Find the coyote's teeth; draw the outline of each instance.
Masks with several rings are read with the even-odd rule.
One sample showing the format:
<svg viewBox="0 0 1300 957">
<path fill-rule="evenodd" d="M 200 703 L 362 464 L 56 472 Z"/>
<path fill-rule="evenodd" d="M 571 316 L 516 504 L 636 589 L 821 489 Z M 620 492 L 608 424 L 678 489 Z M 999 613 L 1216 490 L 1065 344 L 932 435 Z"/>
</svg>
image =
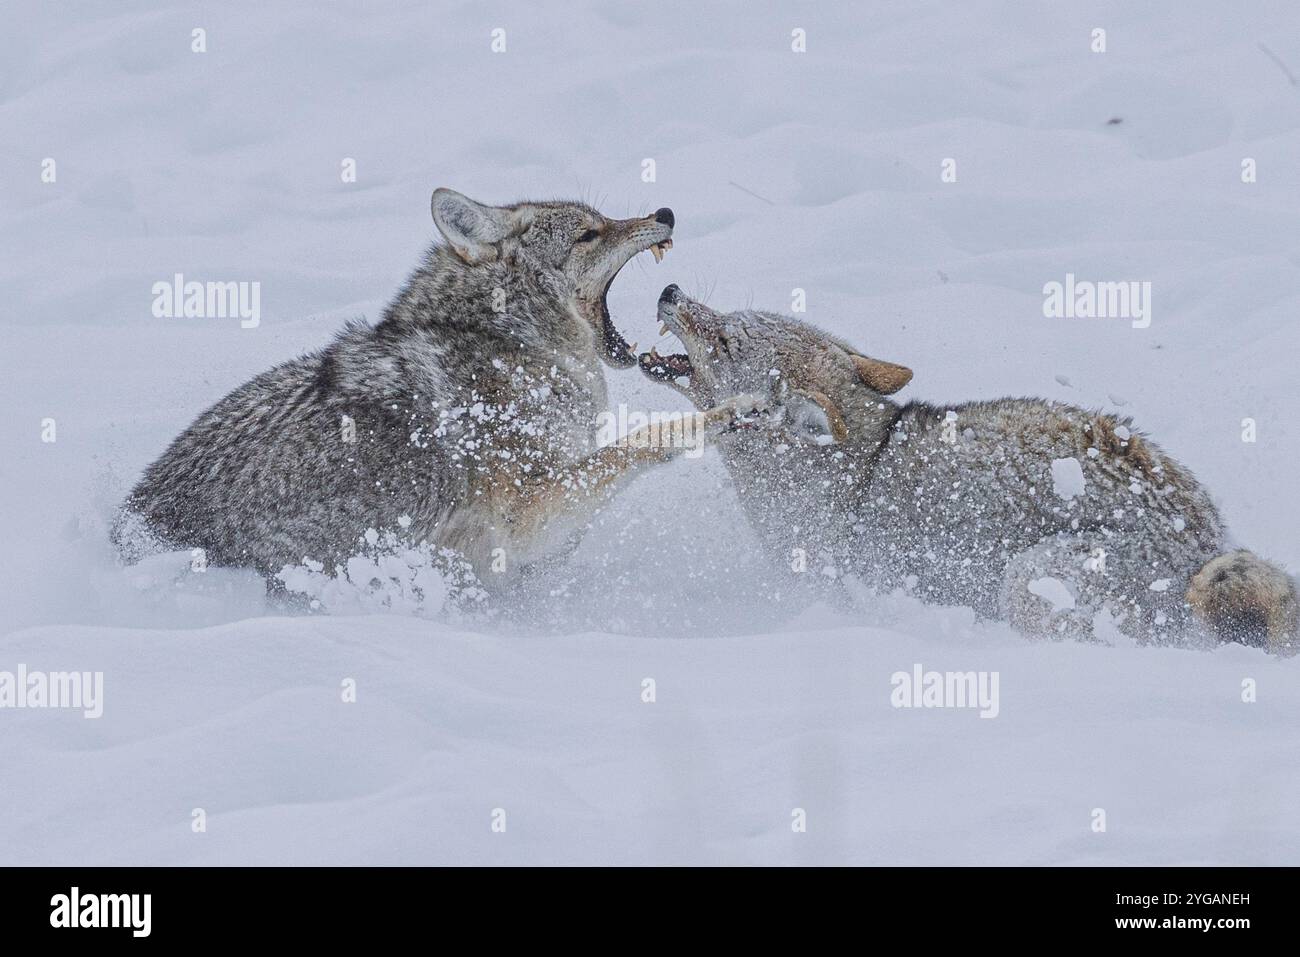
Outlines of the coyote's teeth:
<svg viewBox="0 0 1300 957">
<path fill-rule="evenodd" d="M 673 248 L 673 242 L 671 238 L 668 238 L 661 242 L 660 246 L 665 250 Z"/>
<path fill-rule="evenodd" d="M 657 262 L 661 262 L 664 255 L 664 251 L 658 243 L 649 247 L 652 254 Z"/>
<path fill-rule="evenodd" d="M 667 323 L 661 323 L 659 330 L 659 334 L 662 338 L 662 336 L 666 336 L 670 331 Z"/>
</svg>

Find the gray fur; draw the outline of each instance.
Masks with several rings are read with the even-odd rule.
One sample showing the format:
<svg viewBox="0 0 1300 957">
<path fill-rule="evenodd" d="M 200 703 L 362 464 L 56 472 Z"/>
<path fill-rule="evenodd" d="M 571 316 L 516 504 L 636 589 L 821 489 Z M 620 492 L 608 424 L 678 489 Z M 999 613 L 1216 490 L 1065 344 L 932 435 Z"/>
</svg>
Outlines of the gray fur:
<svg viewBox="0 0 1300 957">
<path fill-rule="evenodd" d="M 873 359 L 805 322 L 767 312 L 716 313 L 670 286 L 661 298 L 659 318 L 686 344 L 686 357 L 642 356 L 647 373 L 690 369 L 689 380 L 671 383 L 702 407 L 736 390 L 769 396 L 780 405 L 786 421 L 781 431 L 744 430 L 725 435 L 719 446 L 751 522 L 782 563 L 806 552 L 810 571 L 856 576 L 879 588 L 906 588 L 928 601 L 971 606 L 984 616 L 1008 620 L 1028 635 L 1089 638 L 1115 627 L 1140 641 L 1181 641 L 1197 631 L 1192 606 L 1216 604 L 1227 612 L 1198 619 L 1224 637 L 1241 638 L 1235 626 L 1261 606 L 1270 626 L 1257 632 L 1257 642 L 1280 650 L 1295 647 L 1295 583 L 1274 567 L 1245 551 L 1235 565 L 1240 593 L 1227 602 L 1207 583 L 1199 600 L 1189 591 L 1194 575 L 1227 547 L 1220 513 L 1192 475 L 1124 418 L 1034 398 L 1007 398 L 942 407 L 920 402 L 896 403 L 882 393 L 897 391 L 912 375 L 903 367 Z M 1062 497 L 1051 472 L 1054 459 L 1069 474 L 1073 459 L 1083 478 L 1083 495 Z"/>
<path fill-rule="evenodd" d="M 574 545 L 596 507 L 627 474 L 674 455 L 674 449 L 595 448 L 596 417 L 608 401 L 600 362 L 622 369 L 636 360 L 609 320 L 604 294 L 619 269 L 637 252 L 670 245 L 672 215 L 666 209 L 643 219 L 611 220 L 584 204 L 564 202 L 487 207 L 449 190 L 436 191 L 431 208 L 446 242 L 433 247 L 374 327 L 354 321 L 326 347 L 263 373 L 224 397 L 175 439 L 130 494 L 114 535 L 129 559 L 151 548 L 203 548 L 212 564 L 251 566 L 268 576 L 308 558 L 333 568 L 355 552 L 366 529 L 390 530 L 462 553 L 485 584 L 510 579 L 488 571 L 498 547 L 511 573 L 556 557 Z M 715 432 L 732 419 L 733 403 L 710 419 Z M 346 421 L 354 422 L 355 442 L 347 442 Z"/>
</svg>

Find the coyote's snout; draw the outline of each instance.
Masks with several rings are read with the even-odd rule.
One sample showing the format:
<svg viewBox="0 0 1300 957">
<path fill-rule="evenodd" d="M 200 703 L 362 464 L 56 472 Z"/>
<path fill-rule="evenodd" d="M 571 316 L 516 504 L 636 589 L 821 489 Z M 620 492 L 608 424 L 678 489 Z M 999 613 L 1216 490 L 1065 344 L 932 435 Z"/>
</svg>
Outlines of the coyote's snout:
<svg viewBox="0 0 1300 957">
<path fill-rule="evenodd" d="M 1228 542 L 1219 513 L 1193 475 L 1124 419 L 1046 400 L 1009 398 L 944 406 L 889 399 L 913 377 L 909 368 L 869 356 L 803 321 L 767 312 L 717 313 L 669 285 L 659 299 L 660 332 L 675 334 L 686 351 L 664 356 L 653 350 L 639 358 L 644 374 L 672 385 L 702 407 L 741 390 L 770 399 L 783 423 L 778 430 L 735 430 L 724 435 L 718 445 L 751 522 L 782 563 L 802 553 L 829 578 L 852 574 L 879 588 L 904 588 L 930 601 L 968 605 L 1034 636 L 1104 637 L 1116 629 L 1138 640 L 1178 642 L 1203 625 L 1218 637 L 1291 653 L 1297 646 L 1296 584 L 1281 570 L 1246 551 L 1225 554 Z"/>
<path fill-rule="evenodd" d="M 209 563 L 253 566 L 269 576 L 306 559 L 333 568 L 355 552 L 367 529 L 401 529 L 404 536 L 460 552 L 489 586 L 572 547 L 599 505 L 626 475 L 680 453 L 682 446 L 634 440 L 597 449 L 597 416 L 608 405 L 600 362 L 619 368 L 635 364 L 635 355 L 610 318 L 606 295 L 617 273 L 635 254 L 649 250 L 658 261 L 671 245 L 675 216 L 667 207 L 644 217 L 615 220 L 580 202 L 528 202 L 493 207 L 443 188 L 432 193 L 432 217 L 441 237 L 374 326 L 353 322 L 326 348 L 275 367 L 236 389 L 203 414 L 150 466 L 130 496 L 114 534 L 129 557 L 153 547 L 203 549 Z M 706 432 L 712 436 L 753 403 L 729 403 L 705 415 Z"/>
</svg>

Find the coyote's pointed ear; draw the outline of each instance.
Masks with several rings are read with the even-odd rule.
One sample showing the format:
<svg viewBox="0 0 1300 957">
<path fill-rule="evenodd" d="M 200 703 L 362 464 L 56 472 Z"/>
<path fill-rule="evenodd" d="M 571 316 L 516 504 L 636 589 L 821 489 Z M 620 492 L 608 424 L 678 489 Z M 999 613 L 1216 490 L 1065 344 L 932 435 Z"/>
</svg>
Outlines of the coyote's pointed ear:
<svg viewBox="0 0 1300 957">
<path fill-rule="evenodd" d="M 495 245 L 510 235 L 515 224 L 515 211 L 508 208 L 485 206 L 451 189 L 439 188 L 434 191 L 431 203 L 432 215 L 436 226 L 456 254 L 467 263 L 476 264 L 494 259 L 496 255 Z"/>
<path fill-rule="evenodd" d="M 848 438 L 848 429 L 842 414 L 829 397 L 819 391 L 790 389 L 782 402 L 784 427 L 799 437 L 822 445 L 840 444 Z"/>
<path fill-rule="evenodd" d="M 903 388 L 913 377 L 912 370 L 904 366 L 852 353 L 850 357 L 861 380 L 871 389 L 883 395 L 893 394 Z"/>
</svg>

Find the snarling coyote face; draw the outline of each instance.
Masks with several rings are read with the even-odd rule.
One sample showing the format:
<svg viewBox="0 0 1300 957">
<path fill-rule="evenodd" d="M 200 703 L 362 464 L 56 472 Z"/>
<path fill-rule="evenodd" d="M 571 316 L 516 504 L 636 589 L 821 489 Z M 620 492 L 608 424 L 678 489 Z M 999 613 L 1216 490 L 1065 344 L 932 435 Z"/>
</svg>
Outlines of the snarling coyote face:
<svg viewBox="0 0 1300 957">
<path fill-rule="evenodd" d="M 686 352 L 660 356 L 656 349 L 638 358 L 643 374 L 674 387 L 701 408 L 708 408 L 727 396 L 744 393 L 766 397 L 781 407 L 785 434 L 818 444 L 838 444 L 848 439 L 849 422 L 876 420 L 878 415 L 859 415 L 860 408 L 878 403 L 879 397 L 899 391 L 912 377 L 911 369 L 863 355 L 848 344 L 804 322 L 777 314 L 752 310 L 721 314 L 686 296 L 675 284 L 662 292 L 657 310 L 662 334 L 672 334 L 683 343 Z"/>
<path fill-rule="evenodd" d="M 498 207 L 483 205 L 447 188 L 433 193 L 432 208 L 434 221 L 456 255 L 471 266 L 504 260 L 533 273 L 529 277 L 572 305 L 599 335 L 600 356 L 610 367 L 625 368 L 637 363 L 636 355 L 611 320 L 606 298 L 610 284 L 624 265 L 635 255 L 648 250 L 658 262 L 671 246 L 675 216 L 669 208 L 662 208 L 647 216 L 623 220 L 607 218 L 590 206 L 575 202 L 528 202 Z"/>
</svg>

